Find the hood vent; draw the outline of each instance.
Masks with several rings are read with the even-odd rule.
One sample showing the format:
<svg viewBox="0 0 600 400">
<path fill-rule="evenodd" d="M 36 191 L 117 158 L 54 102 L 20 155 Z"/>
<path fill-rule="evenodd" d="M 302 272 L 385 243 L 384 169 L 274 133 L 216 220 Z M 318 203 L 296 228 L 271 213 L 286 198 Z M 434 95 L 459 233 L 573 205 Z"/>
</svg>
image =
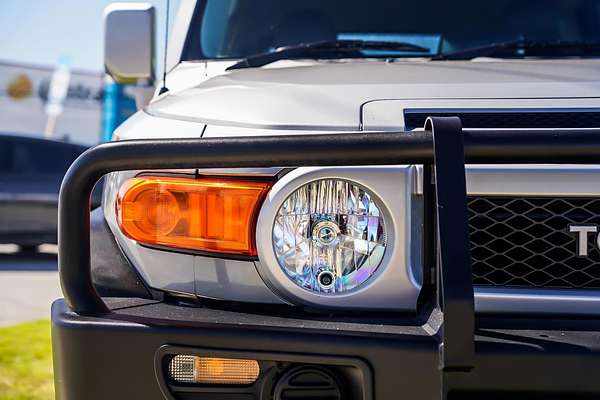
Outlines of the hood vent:
<svg viewBox="0 0 600 400">
<path fill-rule="evenodd" d="M 500 129 L 521 128 L 525 129 L 544 128 L 600 128 L 600 111 L 530 111 L 526 110 L 520 111 L 511 111 L 507 112 L 501 111 L 459 111 L 445 110 L 441 112 L 429 112 L 405 110 L 404 114 L 406 130 L 410 130 L 423 127 L 428 116 L 456 116 L 460 117 L 465 128 L 496 128 Z"/>
</svg>

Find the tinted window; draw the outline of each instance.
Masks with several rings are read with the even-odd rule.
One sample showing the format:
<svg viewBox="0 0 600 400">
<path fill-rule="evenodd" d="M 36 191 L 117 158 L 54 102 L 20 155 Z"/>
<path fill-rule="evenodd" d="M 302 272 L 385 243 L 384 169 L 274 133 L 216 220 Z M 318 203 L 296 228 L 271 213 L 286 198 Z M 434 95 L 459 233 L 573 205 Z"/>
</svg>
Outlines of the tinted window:
<svg viewBox="0 0 600 400">
<path fill-rule="evenodd" d="M 218 58 L 238 58 L 269 51 L 281 46 L 332 39 L 355 38 L 406 41 L 430 48 L 432 53 L 453 51 L 493 42 L 519 39 L 538 40 L 600 41 L 600 0 L 462 0 L 452 1 L 430 0 L 363 0 L 337 1 L 315 0 L 199 0 L 193 23 L 189 34 L 184 59 Z"/>
</svg>

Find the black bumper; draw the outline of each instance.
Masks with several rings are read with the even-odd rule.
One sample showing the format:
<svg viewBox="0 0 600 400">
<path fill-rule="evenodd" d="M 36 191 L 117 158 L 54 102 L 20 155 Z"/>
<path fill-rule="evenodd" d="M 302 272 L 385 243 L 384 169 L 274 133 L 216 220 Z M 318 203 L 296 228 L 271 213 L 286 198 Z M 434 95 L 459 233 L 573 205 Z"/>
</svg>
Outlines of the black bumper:
<svg viewBox="0 0 600 400">
<path fill-rule="evenodd" d="M 600 398 L 600 381 L 595 375 L 600 369 L 600 320 L 503 319 L 490 317 L 475 317 L 469 244 L 464 163 L 600 163 L 600 130 L 540 131 L 463 131 L 457 118 L 431 118 L 422 132 L 403 132 L 211 139 L 125 141 L 100 145 L 81 156 L 69 170 L 61 187 L 59 211 L 59 267 L 66 304 L 60 301 L 53 306 L 53 346 L 58 399 L 170 398 L 160 358 L 165 345 L 182 346 L 193 352 L 217 352 L 250 357 L 284 365 L 310 364 L 351 369 L 352 393 L 362 392 L 362 399 L 519 399 L 563 399 Z M 95 182 L 108 172 L 137 169 L 160 169 L 343 165 L 387 165 L 391 164 L 424 164 L 424 283 L 416 316 L 398 319 L 389 317 L 380 320 L 325 318 L 307 314 L 296 317 L 266 315 L 174 306 L 149 300 L 107 300 L 100 297 L 93 283 L 90 266 L 90 196 Z M 216 399 L 215 394 L 198 397 L 178 392 L 177 399 Z M 272 400 L 268 391 L 258 395 L 227 398 Z"/>
<path fill-rule="evenodd" d="M 403 398 L 417 400 L 439 398 L 441 388 L 438 351 L 439 337 L 430 325 L 415 326 L 392 321 L 365 322 L 316 317 L 309 319 L 277 317 L 200 308 L 183 307 L 144 300 L 120 300 L 108 301 L 113 311 L 103 317 L 84 317 L 69 311 L 62 299 L 55 302 L 52 309 L 54 362 L 57 399 L 164 399 L 164 378 L 156 366 L 156 354 L 164 345 L 182 346 L 190 348 L 226 350 L 239 356 L 267 354 L 271 357 L 305 356 L 311 362 L 327 365 L 329 359 L 347 359 L 349 365 L 357 361 L 368 368 L 366 387 L 373 399 L 383 400 Z M 526 319 L 500 320 L 487 317 L 479 320 L 476 332 L 476 368 L 466 374 L 454 374 L 453 387 L 458 398 L 513 399 L 523 398 L 558 399 L 600 398 L 600 392 L 600 325 L 599 321 L 538 320 Z"/>
</svg>

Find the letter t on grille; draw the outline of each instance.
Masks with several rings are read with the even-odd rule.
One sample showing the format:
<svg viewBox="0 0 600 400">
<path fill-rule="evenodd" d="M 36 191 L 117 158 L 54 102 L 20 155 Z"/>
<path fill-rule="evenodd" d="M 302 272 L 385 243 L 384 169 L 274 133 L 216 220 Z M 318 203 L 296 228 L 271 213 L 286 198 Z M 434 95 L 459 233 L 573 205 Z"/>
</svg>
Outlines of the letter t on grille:
<svg viewBox="0 0 600 400">
<path fill-rule="evenodd" d="M 571 224 L 569 227 L 569 232 L 573 232 L 578 233 L 576 241 L 577 241 L 577 256 L 588 256 L 588 233 L 595 233 L 598 231 L 597 226 L 593 225 L 575 225 Z M 599 236 L 598 245 L 600 248 L 600 238 Z"/>
</svg>

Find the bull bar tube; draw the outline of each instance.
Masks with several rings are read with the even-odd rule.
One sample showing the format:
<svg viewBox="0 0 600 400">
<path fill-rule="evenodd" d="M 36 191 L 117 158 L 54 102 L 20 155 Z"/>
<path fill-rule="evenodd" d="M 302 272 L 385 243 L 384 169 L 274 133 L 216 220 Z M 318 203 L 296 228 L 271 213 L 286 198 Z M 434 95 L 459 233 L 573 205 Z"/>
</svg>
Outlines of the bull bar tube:
<svg viewBox="0 0 600 400">
<path fill-rule="evenodd" d="M 473 382 L 481 363 L 491 363 L 489 356 L 479 358 L 477 349 L 481 346 L 475 338 L 480 330 L 475 315 L 469 244 L 465 164 L 600 164 L 600 129 L 544 130 L 464 130 L 458 117 L 431 117 L 427 121 L 423 131 L 250 137 L 138 140 L 129 140 L 102 144 L 87 151 L 76 160 L 66 174 L 60 191 L 59 212 L 59 268 L 61 284 L 67 308 L 53 310 L 53 315 L 62 313 L 68 316 L 67 320 L 99 321 L 116 319 L 115 311 L 97 293 L 92 282 L 90 266 L 90 197 L 96 182 L 107 173 L 127 170 L 255 167 L 277 167 L 424 164 L 424 180 L 431 179 L 436 185 L 424 185 L 425 211 L 425 270 L 430 265 L 436 268 L 437 282 L 429 293 L 434 302 L 426 317 L 428 325 L 436 328 L 431 337 L 437 342 L 439 381 L 433 383 L 441 399 L 452 398 L 451 393 L 503 389 Z M 62 349 L 55 349 L 55 365 L 59 374 L 67 375 L 60 366 Z M 550 395 L 561 392 L 560 386 L 545 385 Z M 380 398 L 394 398 L 394 394 L 376 391 Z M 498 345 L 493 352 L 501 358 L 503 345 Z M 573 377 L 565 388 L 567 392 L 579 378 Z M 596 354 L 591 364 L 600 366 L 600 355 Z M 600 390 L 599 384 L 583 390 Z M 62 321 L 53 330 L 70 324 Z M 560 319 L 559 326 L 564 328 L 564 321 Z"/>
</svg>

